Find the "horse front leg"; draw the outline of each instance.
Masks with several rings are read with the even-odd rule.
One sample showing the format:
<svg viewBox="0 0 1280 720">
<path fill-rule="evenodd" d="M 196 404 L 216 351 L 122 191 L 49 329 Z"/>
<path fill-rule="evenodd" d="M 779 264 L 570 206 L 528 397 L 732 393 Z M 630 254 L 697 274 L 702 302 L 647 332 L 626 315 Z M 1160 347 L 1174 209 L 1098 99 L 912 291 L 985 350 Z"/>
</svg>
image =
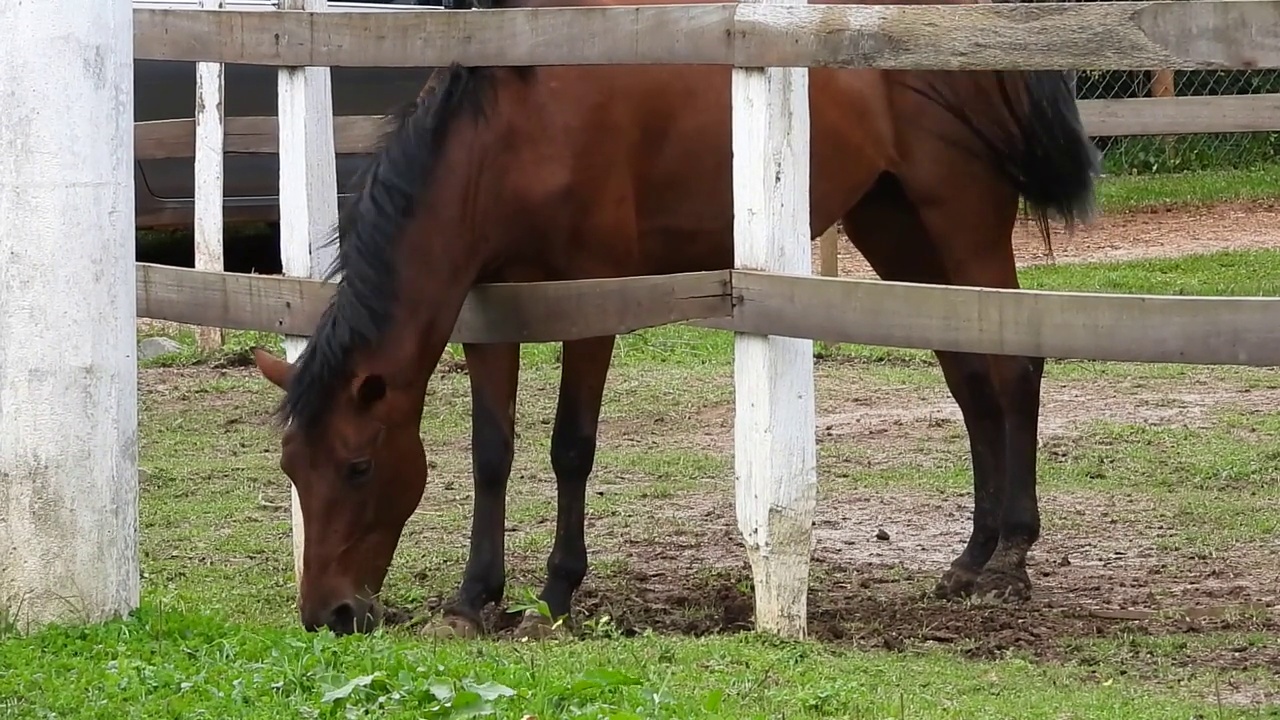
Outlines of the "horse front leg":
<svg viewBox="0 0 1280 720">
<path fill-rule="evenodd" d="M 484 607 L 503 598 L 505 587 L 505 541 L 506 493 L 514 455 L 515 410 L 519 368 L 519 343 L 502 344 L 464 344 L 472 401 L 472 455 L 474 494 L 469 554 L 460 586 L 454 598 L 444 609 L 444 626 L 432 629 L 436 635 L 476 636 L 484 629 L 481 613 Z"/>
<path fill-rule="evenodd" d="M 550 610 L 550 619 L 532 611 L 527 612 L 517 631 L 519 637 L 542 637 L 554 630 L 554 623 L 569 616 L 573 597 L 589 570 L 584 528 L 587 480 L 593 468 L 602 400 L 615 340 L 614 335 L 567 342 L 563 346 L 562 375 L 550 450 L 550 458 L 557 482 L 557 515 L 554 542 L 547 561 L 547 577 L 539 597 Z"/>
</svg>

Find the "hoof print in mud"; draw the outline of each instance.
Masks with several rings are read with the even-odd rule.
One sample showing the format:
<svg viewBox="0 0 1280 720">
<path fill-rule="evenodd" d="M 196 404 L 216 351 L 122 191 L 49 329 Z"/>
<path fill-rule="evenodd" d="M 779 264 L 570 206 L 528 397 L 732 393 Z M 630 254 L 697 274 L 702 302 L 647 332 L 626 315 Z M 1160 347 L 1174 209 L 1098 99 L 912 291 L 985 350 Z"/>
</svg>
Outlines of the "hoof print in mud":
<svg viewBox="0 0 1280 720">
<path fill-rule="evenodd" d="M 563 621 L 554 621 L 531 609 L 525 611 L 524 616 L 514 633 L 515 638 L 521 640 L 541 640 L 556 637 L 568 637 L 569 633 Z"/>
<path fill-rule="evenodd" d="M 933 594 L 937 599 L 952 600 L 961 599 L 969 596 L 972 592 L 978 579 L 978 575 L 970 570 L 953 568 L 945 572 L 934 586 Z"/>
<path fill-rule="evenodd" d="M 467 619 L 455 616 L 445 616 L 438 621 L 428 623 L 420 629 L 419 634 L 425 637 L 444 639 L 458 638 L 463 639 L 474 639 L 480 636 L 480 629 L 475 623 Z"/>
<path fill-rule="evenodd" d="M 973 585 L 972 594 L 973 599 L 981 602 L 993 604 L 1018 604 L 1028 601 L 1031 596 L 1031 583 L 1025 572 L 984 572 Z"/>
</svg>

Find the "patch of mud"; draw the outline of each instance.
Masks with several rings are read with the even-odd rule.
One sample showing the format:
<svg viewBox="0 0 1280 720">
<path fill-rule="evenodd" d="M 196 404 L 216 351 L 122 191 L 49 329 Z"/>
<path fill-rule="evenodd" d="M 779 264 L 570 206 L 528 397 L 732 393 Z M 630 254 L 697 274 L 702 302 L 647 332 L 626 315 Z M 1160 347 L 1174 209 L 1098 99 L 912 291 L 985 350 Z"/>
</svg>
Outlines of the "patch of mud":
<svg viewBox="0 0 1280 720">
<path fill-rule="evenodd" d="M 1088 532 L 1051 522 L 1028 562 L 1034 598 L 1018 606 L 994 606 L 932 598 L 931 585 L 968 538 L 970 502 L 969 497 L 876 491 L 820 500 L 818 507 L 809 597 L 809 634 L 813 639 L 865 648 L 900 650 L 945 647 L 971 658 L 998 658 L 1014 652 L 1043 660 L 1098 664 L 1087 641 L 1152 636 L 1195 635 L 1213 631 L 1248 631 L 1280 638 L 1280 560 L 1275 547 L 1239 546 L 1208 560 L 1189 551 L 1158 549 L 1175 530 L 1145 521 L 1151 499 L 1087 495 L 1048 495 L 1041 499 L 1045 518 L 1088 518 Z M 590 574 L 575 600 L 574 624 L 579 630 L 607 615 L 613 627 L 628 636 L 647 631 L 698 636 L 749 631 L 753 626 L 752 582 L 730 498 L 706 494 L 681 497 L 681 502 L 655 506 L 647 523 L 664 529 L 660 540 L 640 538 L 631 526 L 593 529 L 588 521 L 588 541 L 593 557 L 610 557 L 610 571 Z M 1279 641 L 1256 646 L 1225 647 L 1192 643 L 1173 652 L 1188 667 L 1229 670 L 1280 669 Z M 489 631 L 507 636 L 518 618 L 492 608 L 485 616 Z M 1134 658 L 1133 672 L 1141 674 L 1144 661 L 1154 675 L 1170 658 L 1168 654 Z M 543 558 L 524 558 L 520 565 L 541 566 Z M 436 612 L 441 599 L 433 598 L 426 610 Z"/>
<path fill-rule="evenodd" d="M 1136 635 L 1165 635 L 1224 630 L 1251 630 L 1280 636 L 1280 566 L 1273 548 L 1241 546 L 1209 561 L 1187 552 L 1159 550 L 1159 541 L 1174 530 L 1134 522 L 1143 500 L 1082 495 L 1042 497 L 1045 517 L 1088 517 L 1092 535 L 1054 526 L 1034 548 L 1029 564 L 1035 597 L 1020 606 L 994 606 L 938 600 L 930 595 L 933 582 L 963 545 L 969 530 L 970 502 L 966 496 L 947 497 L 907 492 L 866 492 L 819 502 L 809 604 L 811 637 L 872 648 L 907 649 L 943 644 L 968 656 L 990 658 L 1017 651 L 1047 660 L 1064 659 L 1075 641 Z M 751 575 L 738 535 L 731 501 L 711 496 L 681 499 L 680 509 L 660 509 L 679 516 L 654 520 L 675 528 L 667 542 L 642 546 L 594 535 L 591 545 L 609 544 L 608 555 L 625 555 L 627 572 L 587 578 L 576 605 L 583 618 L 608 614 L 623 632 L 655 631 L 699 635 L 749 630 L 752 625 Z M 1231 649 L 1188 650 L 1188 661 L 1236 670 L 1275 667 L 1280 645 Z"/>
<path fill-rule="evenodd" d="M 196 412 L 213 414 L 222 413 L 226 416 L 218 420 L 227 426 L 239 423 L 267 426 L 273 422 L 271 415 L 279 395 L 274 386 L 269 386 L 263 395 L 255 395 L 251 389 L 240 387 L 214 389 L 210 384 L 224 379 L 242 382 L 262 378 L 255 368 L 231 366 L 212 367 L 205 366 L 141 368 L 138 373 L 139 396 L 148 406 L 159 407 L 174 404 L 190 406 Z M 252 402 L 245 402 L 248 396 Z"/>
</svg>

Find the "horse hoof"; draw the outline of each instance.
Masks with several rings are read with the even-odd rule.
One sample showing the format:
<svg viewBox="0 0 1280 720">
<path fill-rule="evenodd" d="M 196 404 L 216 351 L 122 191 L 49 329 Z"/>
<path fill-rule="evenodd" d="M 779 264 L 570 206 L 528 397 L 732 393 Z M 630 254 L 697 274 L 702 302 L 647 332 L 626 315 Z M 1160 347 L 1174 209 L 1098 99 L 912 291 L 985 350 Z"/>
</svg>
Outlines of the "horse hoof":
<svg viewBox="0 0 1280 720">
<path fill-rule="evenodd" d="M 935 585 L 933 592 L 934 596 L 940 599 L 949 600 L 964 598 L 971 594 L 979 577 L 978 573 L 966 568 L 953 567 L 944 573 Z"/>
<path fill-rule="evenodd" d="M 534 610 L 526 610 L 523 619 L 515 631 L 515 638 L 521 640 L 541 640 L 559 636 L 564 637 L 568 635 L 563 623 L 558 623 L 538 613 Z"/>
<path fill-rule="evenodd" d="M 973 586 L 972 594 L 974 598 L 986 603 L 995 604 L 1017 604 L 1028 601 L 1031 595 L 1031 583 L 1026 571 L 1022 569 L 1010 570 L 995 570 L 987 569 L 979 576 Z"/>
<path fill-rule="evenodd" d="M 466 639 L 474 639 L 480 636 L 479 629 L 476 624 L 467 619 L 455 616 L 445 616 L 440 622 L 426 625 L 419 631 L 422 636 L 440 639 L 451 639 L 455 638 Z"/>
</svg>

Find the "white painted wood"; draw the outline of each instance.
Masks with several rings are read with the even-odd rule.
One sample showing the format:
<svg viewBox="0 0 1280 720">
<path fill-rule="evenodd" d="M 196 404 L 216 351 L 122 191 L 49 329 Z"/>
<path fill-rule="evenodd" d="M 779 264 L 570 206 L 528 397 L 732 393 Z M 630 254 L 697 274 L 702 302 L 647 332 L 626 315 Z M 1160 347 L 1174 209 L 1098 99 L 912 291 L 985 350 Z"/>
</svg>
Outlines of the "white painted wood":
<svg viewBox="0 0 1280 720">
<path fill-rule="evenodd" d="M 812 340 L 736 333 L 735 338 L 735 468 L 737 517 L 753 570 L 756 629 L 789 637 L 806 637 L 808 580 L 817 485 Z M 732 72 L 735 267 L 809 275 L 813 263 L 809 209 L 809 121 L 807 68 L 740 68 Z"/>
<path fill-rule="evenodd" d="M 336 252 L 336 245 L 323 246 L 338 217 L 331 80 L 329 67 L 281 68 L 278 76 L 279 170 L 280 242 L 283 272 L 287 275 L 316 278 L 322 276 L 331 264 Z M 297 493 L 291 484 L 291 512 L 295 581 L 301 583 L 305 532 Z M 325 11 L 328 0 L 280 0 L 280 10 Z M 284 341 L 286 356 L 290 362 L 295 361 L 305 347 L 308 338 L 288 335 Z"/>
<path fill-rule="evenodd" d="M 0 97 L 0 391 L 0 615 L 26 629 L 49 623 L 98 622 L 130 613 L 139 603 L 136 337 L 134 256 L 132 10 L 130 0 L 63 0 L 53 3 L 0 1 Z"/>
<path fill-rule="evenodd" d="M 220 63 L 198 62 L 196 68 L 194 185 L 194 266 L 198 269 L 220 271 L 224 269 L 223 218 L 224 182 L 224 65 Z M 220 347 L 223 341 L 223 332 L 221 328 L 197 326 L 195 332 L 197 343 L 201 349 L 210 350 Z M 226 0 L 200 0 L 200 9 L 224 9 Z"/>
</svg>

